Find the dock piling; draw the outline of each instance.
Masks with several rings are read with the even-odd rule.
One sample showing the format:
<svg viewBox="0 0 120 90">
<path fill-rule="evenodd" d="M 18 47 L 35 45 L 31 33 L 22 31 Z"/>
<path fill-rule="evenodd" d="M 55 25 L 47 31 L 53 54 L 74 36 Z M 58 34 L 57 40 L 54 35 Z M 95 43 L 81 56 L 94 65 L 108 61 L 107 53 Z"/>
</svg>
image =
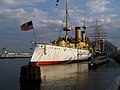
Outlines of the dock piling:
<svg viewBox="0 0 120 90">
<path fill-rule="evenodd" d="M 20 78 L 20 82 L 41 82 L 41 71 L 39 66 L 37 66 L 34 64 L 29 63 L 29 64 L 21 67 Z"/>
</svg>

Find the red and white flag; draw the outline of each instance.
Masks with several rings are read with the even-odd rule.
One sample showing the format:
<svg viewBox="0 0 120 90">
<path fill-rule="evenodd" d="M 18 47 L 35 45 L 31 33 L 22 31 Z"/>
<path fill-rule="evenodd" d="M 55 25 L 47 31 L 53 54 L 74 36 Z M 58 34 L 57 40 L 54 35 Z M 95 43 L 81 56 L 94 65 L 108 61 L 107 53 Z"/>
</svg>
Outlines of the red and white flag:
<svg viewBox="0 0 120 90">
<path fill-rule="evenodd" d="M 21 25 L 20 27 L 22 31 L 26 31 L 31 30 L 33 29 L 33 25 L 32 21 L 28 21 L 30 22 L 27 22 Z"/>
</svg>

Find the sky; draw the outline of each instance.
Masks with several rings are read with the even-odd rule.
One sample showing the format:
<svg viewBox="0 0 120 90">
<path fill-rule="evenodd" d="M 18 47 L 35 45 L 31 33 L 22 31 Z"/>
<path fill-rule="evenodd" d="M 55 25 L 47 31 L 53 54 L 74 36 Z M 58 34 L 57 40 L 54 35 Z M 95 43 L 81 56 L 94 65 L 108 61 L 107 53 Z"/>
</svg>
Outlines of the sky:
<svg viewBox="0 0 120 90">
<path fill-rule="evenodd" d="M 65 0 L 59 0 L 59 2 L 56 2 L 57 1 L 58 0 L 0 0 L 0 48 L 2 51 L 2 48 L 7 48 L 8 51 L 13 52 L 28 52 L 32 46 L 31 42 L 34 41 L 34 35 L 33 30 L 26 31 L 26 32 L 21 31 L 20 26 L 21 25 L 31 20 L 33 21 L 33 25 L 34 29 L 37 39 L 38 42 L 46 42 L 51 41 L 57 39 L 57 38 L 60 34 L 62 26 L 64 26 L 65 8 Z M 87 31 L 90 33 L 93 32 L 91 28 L 88 27 L 90 27 L 95 25 L 94 21 L 97 19 L 95 18 L 97 18 L 101 25 L 101 30 L 105 31 L 108 39 L 111 42 L 119 48 L 120 48 L 120 39 L 119 41 L 120 35 L 120 0 L 68 0 L 69 6 L 69 12 L 70 22 L 72 27 L 78 26 L 82 27 L 84 18 L 84 13 L 85 11 L 86 22 L 88 29 Z M 56 7 L 56 3 L 59 4 Z"/>
</svg>

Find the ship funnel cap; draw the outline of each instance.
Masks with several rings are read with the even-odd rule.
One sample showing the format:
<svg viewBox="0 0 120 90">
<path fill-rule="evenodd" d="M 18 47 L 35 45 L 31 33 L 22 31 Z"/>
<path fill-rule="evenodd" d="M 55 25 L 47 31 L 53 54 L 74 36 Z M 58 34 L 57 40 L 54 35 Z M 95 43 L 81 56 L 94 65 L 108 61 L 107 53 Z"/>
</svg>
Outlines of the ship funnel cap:
<svg viewBox="0 0 120 90">
<path fill-rule="evenodd" d="M 75 30 L 82 28 L 78 26 L 74 28 L 76 29 Z"/>
</svg>

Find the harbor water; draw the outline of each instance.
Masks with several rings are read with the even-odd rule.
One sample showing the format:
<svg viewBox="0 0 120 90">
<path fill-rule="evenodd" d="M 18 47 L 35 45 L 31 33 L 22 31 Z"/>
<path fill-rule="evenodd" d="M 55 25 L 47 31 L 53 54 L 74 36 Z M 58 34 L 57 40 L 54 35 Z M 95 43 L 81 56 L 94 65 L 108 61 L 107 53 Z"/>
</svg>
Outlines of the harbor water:
<svg viewBox="0 0 120 90">
<path fill-rule="evenodd" d="M 88 63 L 86 62 L 69 64 L 55 65 L 51 65 L 41 66 L 41 74 L 42 82 L 38 84 L 33 83 L 26 84 L 22 84 L 19 82 L 20 74 L 20 68 L 28 63 L 30 59 L 26 59 L 22 58 L 24 59 L 0 59 L 0 90 L 106 90 L 117 77 L 120 76 L 120 65 L 113 61 L 111 61 L 108 63 L 99 67 L 96 69 L 88 69 Z"/>
</svg>

